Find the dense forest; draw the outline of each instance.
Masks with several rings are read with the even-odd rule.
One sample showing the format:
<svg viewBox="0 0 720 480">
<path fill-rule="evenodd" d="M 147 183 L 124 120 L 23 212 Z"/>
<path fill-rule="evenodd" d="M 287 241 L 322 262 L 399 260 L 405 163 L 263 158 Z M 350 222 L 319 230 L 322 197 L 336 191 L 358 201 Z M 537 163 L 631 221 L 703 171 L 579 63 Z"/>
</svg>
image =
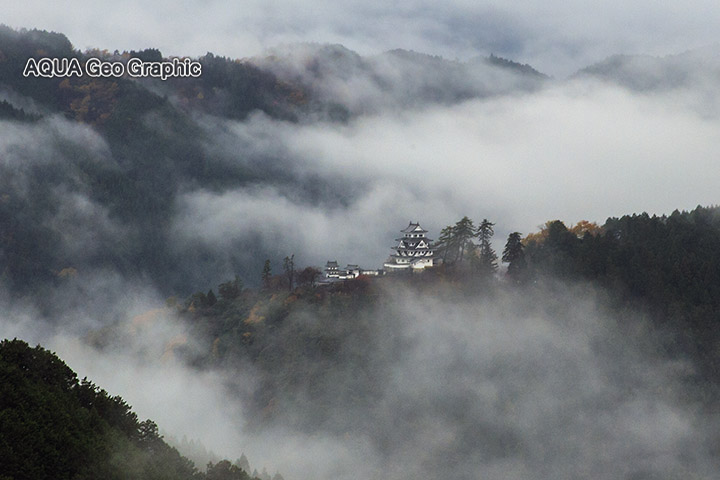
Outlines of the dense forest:
<svg viewBox="0 0 720 480">
<path fill-rule="evenodd" d="M 250 475 L 240 467 L 225 460 L 203 466 L 202 472 L 190 461 L 164 442 L 156 424 L 150 420 L 140 421 L 127 403 L 119 396 L 112 396 L 86 379 L 78 380 L 77 375 L 56 355 L 38 346 L 33 348 L 23 341 L 15 339 L 0 343 L 0 449 L 0 478 L 11 480 L 34 479 L 177 479 L 251 480 Z"/>
</svg>

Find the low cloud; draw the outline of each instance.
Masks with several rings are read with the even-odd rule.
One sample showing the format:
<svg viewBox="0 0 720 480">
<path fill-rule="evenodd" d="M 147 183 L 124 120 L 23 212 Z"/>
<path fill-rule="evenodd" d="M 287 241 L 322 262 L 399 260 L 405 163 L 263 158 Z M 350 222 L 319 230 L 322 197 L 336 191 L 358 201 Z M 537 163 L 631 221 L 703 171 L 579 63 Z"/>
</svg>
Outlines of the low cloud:
<svg viewBox="0 0 720 480">
<path fill-rule="evenodd" d="M 197 439 L 214 452 L 233 459 L 244 452 L 258 469 L 279 470 L 286 479 L 351 479 L 363 475 L 397 480 L 448 475 L 458 478 L 585 478 L 589 479 L 711 477 L 718 467 L 711 453 L 718 443 L 713 417 L 702 412 L 696 387 L 687 388 L 693 371 L 689 363 L 666 357 L 661 346 L 668 340 L 637 315 L 618 316 L 603 307 L 601 297 L 585 286 L 550 285 L 522 295 L 510 292 L 468 298 L 441 292 L 421 294 L 389 285 L 388 301 L 356 314 L 355 321 L 369 322 L 366 335 L 343 337 L 339 357 L 324 366 L 306 358 L 308 368 L 319 368 L 321 402 L 318 406 L 290 392 L 279 392 L 274 420 L 268 424 L 247 416 L 243 401 L 259 384 L 263 374 L 246 365 L 243 369 L 199 370 L 185 366 L 167 351 L 180 336 L 188 348 L 201 348 L 205 341 L 187 335 L 191 331 L 168 310 L 136 295 L 123 297 L 130 307 L 118 326 L 123 329 L 122 340 L 99 351 L 67 333 L 42 334 L 41 323 L 28 324 L 23 336 L 32 343 L 40 339 L 79 373 L 129 402 L 141 418 L 152 418 L 170 435 Z M 273 344 L 294 343 L 296 327 L 316 321 L 299 309 L 278 326 Z M 340 321 L 332 329 L 337 332 L 357 329 Z M 310 428 L 298 418 L 324 418 Z M 245 394 L 229 393 L 228 385 L 244 386 Z M 354 373 L 370 368 L 371 377 L 363 380 Z"/>
<path fill-rule="evenodd" d="M 297 180 L 295 185 L 231 189 L 219 192 L 189 191 L 179 198 L 174 237 L 184 249 L 187 244 L 203 245 L 221 253 L 259 238 L 281 257 L 293 252 L 307 264 L 320 264 L 330 259 L 375 266 L 385 261 L 398 231 L 410 221 L 420 221 L 435 239 L 442 228 L 466 215 L 478 221 L 485 217 L 496 223 L 496 242 L 500 247 L 509 231 L 531 232 L 547 220 L 559 219 L 572 223 L 585 219 L 602 223 L 609 217 L 642 212 L 659 214 L 716 203 L 716 186 L 720 181 L 714 163 L 719 152 L 714 138 L 720 118 L 711 103 L 702 103 L 703 91 L 685 88 L 639 93 L 598 81 L 579 79 L 529 93 L 462 102 L 456 105 L 360 116 L 346 124 L 290 124 L 255 115 L 245 122 L 229 122 L 225 139 L 241 137 L 246 160 L 279 158 L 284 173 Z M 312 199 L 301 192 L 319 184 L 339 194 Z"/>
<path fill-rule="evenodd" d="M 27 2 L 7 14 L 4 21 L 14 27 L 34 27 L 63 32 L 81 49 L 92 47 L 125 50 L 158 48 L 168 55 L 202 55 L 208 51 L 237 58 L 249 57 L 282 43 L 313 42 L 339 43 L 364 54 L 374 54 L 395 48 L 411 49 L 462 60 L 492 53 L 530 64 L 549 74 L 564 77 L 585 66 L 617 53 L 644 53 L 658 55 L 680 52 L 720 41 L 717 4 L 705 0 L 682 6 L 647 1 L 602 3 L 524 2 L 517 4 L 488 0 L 480 2 L 454 1 L 441 4 L 418 0 L 397 5 L 379 2 L 338 2 L 316 1 L 311 4 L 289 0 L 269 5 L 264 2 L 245 2 L 241 9 L 224 3 L 187 0 L 181 2 L 148 4 L 135 1 L 123 8 L 87 3 L 70 10 L 60 6 L 36 5 L 36 1 Z"/>
</svg>

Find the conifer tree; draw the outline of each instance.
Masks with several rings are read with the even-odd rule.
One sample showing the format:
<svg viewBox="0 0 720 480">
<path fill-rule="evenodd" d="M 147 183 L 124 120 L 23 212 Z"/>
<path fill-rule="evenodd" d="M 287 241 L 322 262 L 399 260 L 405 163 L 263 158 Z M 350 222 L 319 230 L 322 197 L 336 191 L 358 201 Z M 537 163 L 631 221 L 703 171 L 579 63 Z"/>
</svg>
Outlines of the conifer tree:
<svg viewBox="0 0 720 480">
<path fill-rule="evenodd" d="M 288 279 L 289 291 L 292 291 L 293 287 L 295 271 L 294 268 L 294 254 L 289 257 L 286 256 L 284 259 L 283 266 L 286 275 Z"/>
<path fill-rule="evenodd" d="M 442 257 L 443 263 L 451 262 L 449 259 L 453 253 L 455 248 L 454 241 L 453 226 L 447 226 L 441 230 L 439 238 L 435 247 L 442 251 Z"/>
<path fill-rule="evenodd" d="M 519 232 L 513 232 L 509 234 L 502 256 L 502 261 L 508 264 L 507 274 L 516 281 L 519 280 L 519 276 L 526 270 L 527 264 L 525 258 L 523 241 Z"/>
<path fill-rule="evenodd" d="M 262 280 L 262 285 L 265 289 L 269 288 L 270 278 L 272 273 L 271 268 L 271 264 L 269 259 L 266 259 L 264 265 L 261 278 Z"/>
<path fill-rule="evenodd" d="M 478 241 L 477 269 L 482 276 L 489 276 L 493 274 L 497 271 L 497 256 L 493 248 L 492 249 L 491 239 L 494 234 L 494 225 L 495 224 L 484 218 L 483 220 L 477 229 L 476 234 Z"/>
<path fill-rule="evenodd" d="M 457 260 L 462 263 L 465 254 L 471 252 L 476 246 L 472 243 L 472 239 L 476 234 L 474 225 L 472 220 L 466 216 L 459 220 L 453 228 L 453 235 L 459 251 Z"/>
<path fill-rule="evenodd" d="M 216 304 L 217 302 L 217 298 L 214 293 L 212 289 L 210 289 L 207 294 L 206 296 L 206 300 L 207 306 L 212 306 Z"/>
</svg>

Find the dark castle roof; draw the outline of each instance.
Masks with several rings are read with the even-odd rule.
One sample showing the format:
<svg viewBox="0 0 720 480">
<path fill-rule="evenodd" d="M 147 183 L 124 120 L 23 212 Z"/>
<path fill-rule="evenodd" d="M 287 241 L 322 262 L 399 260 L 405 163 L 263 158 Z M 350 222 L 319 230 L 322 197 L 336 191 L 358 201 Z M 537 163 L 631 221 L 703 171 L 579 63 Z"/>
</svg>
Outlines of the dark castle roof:
<svg viewBox="0 0 720 480">
<path fill-rule="evenodd" d="M 419 223 L 414 223 L 410 222 L 408 226 L 408 227 L 403 230 L 400 231 L 403 233 L 427 233 L 427 230 L 422 229 L 422 227 L 420 227 Z"/>
</svg>

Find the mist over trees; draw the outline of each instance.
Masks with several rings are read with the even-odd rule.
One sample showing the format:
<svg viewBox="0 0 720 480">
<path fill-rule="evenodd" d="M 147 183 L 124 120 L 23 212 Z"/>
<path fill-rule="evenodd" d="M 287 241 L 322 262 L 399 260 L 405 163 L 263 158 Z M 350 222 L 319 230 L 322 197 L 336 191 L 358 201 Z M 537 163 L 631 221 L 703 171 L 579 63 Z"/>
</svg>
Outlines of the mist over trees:
<svg viewBox="0 0 720 480">
<path fill-rule="evenodd" d="M 9 228 L 1 243 L 4 285 L 19 294 L 29 294 L 39 286 L 57 283 L 57 272 L 70 267 L 82 273 L 90 269 L 111 269 L 127 276 L 149 276 L 167 295 L 192 289 L 198 279 L 214 277 L 219 266 L 212 261 L 213 253 L 198 246 L 190 250 L 173 248 L 173 216 L 177 213 L 179 197 L 188 191 L 221 191 L 253 185 L 279 186 L 300 201 L 314 203 L 342 201 L 352 193 L 337 181 L 315 178 L 297 179 L 284 152 L 258 154 L 249 149 L 232 152 L 232 161 L 208 148 L 227 127 L 218 128 L 201 115 L 227 120 L 241 120 L 259 112 L 273 119 L 289 122 L 344 119 L 363 113 L 346 99 L 324 96 L 332 90 L 302 71 L 292 75 L 285 70 L 298 63 L 297 52 L 289 52 L 287 57 L 236 61 L 209 53 L 199 59 L 203 69 L 202 77 L 161 81 L 148 79 L 72 77 L 64 78 L 26 78 L 21 74 L 28 58 L 54 57 L 84 60 L 91 57 L 123 62 L 132 57 L 155 62 L 163 59 L 157 48 L 123 53 L 94 50 L 79 52 L 64 35 L 36 30 L 15 31 L 2 25 L 0 38 L 3 60 L 0 66 L 0 84 L 5 91 L 0 116 L 8 121 L 31 122 L 26 128 L 11 127 L 34 139 L 35 149 L 11 149 L 10 158 L 2 166 L 0 219 Z M 497 60 L 472 68 L 429 56 L 396 51 L 388 54 L 394 62 L 377 59 L 370 61 L 344 50 L 339 56 L 330 48 L 308 46 L 302 55 L 316 59 L 315 76 L 332 82 L 349 80 L 344 69 L 323 72 L 327 68 L 337 68 L 341 58 L 352 57 L 369 83 L 368 94 L 416 84 L 402 103 L 412 102 L 418 106 L 488 95 L 482 90 L 461 92 L 463 82 L 470 84 L 475 70 L 521 80 L 525 74 L 533 86 L 540 74 L 514 69 L 512 62 L 498 66 Z M 95 232 L 92 249 L 74 249 L 67 243 L 77 243 L 74 234 L 49 220 L 65 215 L 86 217 L 81 225 Z M 223 270 L 256 273 L 262 267 L 237 253 Z M 455 81 L 436 77 L 433 64 L 453 65 Z M 244 248 L 247 253 L 263 255 L 261 246 L 256 243 Z M 27 184 L 31 195 L 18 187 Z M 491 77 L 489 85 L 503 84 Z M 382 96 L 372 102 L 387 102 Z"/>
<path fill-rule="evenodd" d="M 0 301 L 3 330 L 23 332 L 62 344 L 63 335 L 79 338 L 88 364 L 110 365 L 111 375 L 130 372 L 131 384 L 173 404 L 197 409 L 203 441 L 224 441 L 207 419 L 217 419 L 245 441 L 232 458 L 248 447 L 290 467 L 272 477 L 261 461 L 251 473 L 247 457 L 194 466 L 161 438 L 162 425 L 140 420 L 125 401 L 78 377 L 55 355 L 17 340 L 0 344 L 0 478 L 141 478 L 294 479 L 419 478 L 712 478 L 718 470 L 718 372 L 720 292 L 720 215 L 716 206 L 663 215 L 631 214 L 597 223 L 549 221 L 535 233 L 525 228 L 537 205 L 569 205 L 582 216 L 585 198 L 614 202 L 615 183 L 639 200 L 620 212 L 641 212 L 645 204 L 683 206 L 674 194 L 690 184 L 698 197 L 713 184 L 717 123 L 715 67 L 692 55 L 666 58 L 615 57 L 585 70 L 563 84 L 528 66 L 494 56 L 462 62 L 400 49 L 365 57 L 339 45 L 292 45 L 253 59 L 237 60 L 208 53 L 200 58 L 203 76 L 191 79 L 23 78 L 26 59 L 45 57 L 164 60 L 157 48 L 128 52 L 78 51 L 63 34 L 0 27 Z M 388 254 L 398 217 L 425 214 L 435 229 L 437 266 L 419 275 L 357 279 L 321 287 L 320 261 L 339 252 L 360 264 Z M 178 378 L 207 379 L 197 397 L 177 393 Z M 654 178 L 672 178 L 663 203 L 650 202 Z M 638 156 L 630 190 L 614 167 Z M 697 163 L 672 168 L 664 154 Z M 491 218 L 470 217 L 479 208 Z"/>
</svg>

